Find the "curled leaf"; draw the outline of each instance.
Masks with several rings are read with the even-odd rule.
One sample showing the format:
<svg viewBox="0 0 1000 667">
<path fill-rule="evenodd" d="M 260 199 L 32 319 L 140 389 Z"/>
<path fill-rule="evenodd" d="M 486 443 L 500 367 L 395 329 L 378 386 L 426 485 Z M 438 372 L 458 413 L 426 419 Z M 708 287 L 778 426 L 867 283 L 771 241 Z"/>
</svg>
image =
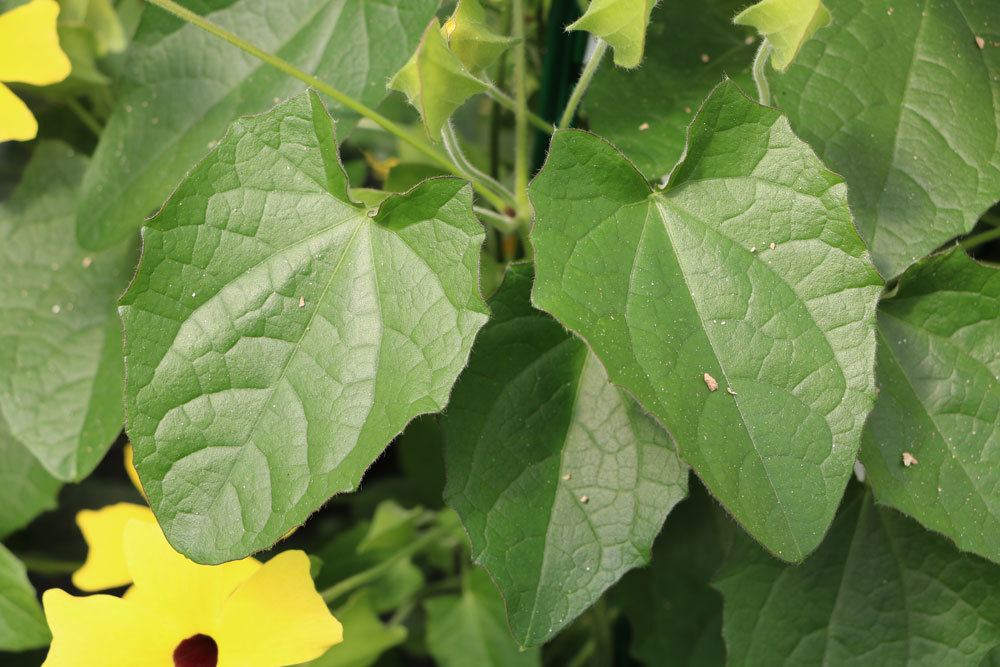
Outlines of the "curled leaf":
<svg viewBox="0 0 1000 667">
<path fill-rule="evenodd" d="M 831 15 L 821 0 L 763 0 L 738 14 L 734 19 L 735 24 L 755 28 L 767 41 L 773 47 L 771 59 L 772 67 L 783 72 L 790 65 L 805 42 L 817 31 L 830 23 Z"/>
<path fill-rule="evenodd" d="M 450 50 L 442 33 L 438 20 L 434 18 L 428 26 L 415 53 L 389 83 L 389 87 L 404 93 L 410 102 L 419 111 L 425 129 L 432 140 L 440 139 L 441 130 L 452 114 L 471 96 L 486 90 L 487 85 L 474 77 L 455 53 Z"/>
<path fill-rule="evenodd" d="M 442 33 L 447 40 L 451 50 L 461 61 L 470 72 L 479 72 L 493 63 L 508 48 L 514 43 L 514 39 L 496 33 L 487 23 L 485 11 L 478 0 L 460 0 L 453 15 L 443 26 Z"/>
<path fill-rule="evenodd" d="M 642 60 L 644 51 L 646 34 L 651 12 L 657 0 L 592 0 L 588 9 L 582 17 L 568 27 L 568 30 L 585 30 L 607 42 L 614 49 L 614 61 L 616 65 L 630 69 L 638 66 Z"/>
</svg>

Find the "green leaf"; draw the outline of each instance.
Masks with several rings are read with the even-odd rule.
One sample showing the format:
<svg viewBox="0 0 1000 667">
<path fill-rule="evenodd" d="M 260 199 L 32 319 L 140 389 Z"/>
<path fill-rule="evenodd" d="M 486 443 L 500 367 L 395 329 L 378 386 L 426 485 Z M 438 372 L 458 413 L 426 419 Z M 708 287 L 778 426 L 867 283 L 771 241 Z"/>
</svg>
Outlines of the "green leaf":
<svg viewBox="0 0 1000 667">
<path fill-rule="evenodd" d="M 956 551 L 948 542 L 890 510 L 877 508 L 869 495 L 856 488 L 848 496 L 822 547 L 802 565 L 793 568 L 774 560 L 747 539 L 738 540 L 715 584 L 724 596 L 724 632 L 730 665 L 825 665 L 899 667 L 977 666 L 985 654 L 1000 642 L 1000 572 L 992 563 Z"/>
<path fill-rule="evenodd" d="M 658 181 L 664 178 L 683 153 L 687 128 L 700 104 L 726 74 L 747 90 L 754 90 L 750 73 L 754 52 L 753 42 L 746 44 L 749 31 L 732 28 L 730 23 L 733 13 L 744 4 L 744 0 L 706 0 L 694 11 L 689 3 L 677 2 L 662 2 L 654 10 L 648 31 L 649 41 L 643 66 L 637 69 L 599 68 L 584 100 L 585 108 L 593 131 L 611 141 L 631 159 L 647 178 Z"/>
<path fill-rule="evenodd" d="M 830 24 L 831 15 L 821 0 L 763 0 L 739 13 L 733 20 L 735 24 L 752 27 L 758 31 L 772 48 L 771 63 L 775 69 L 782 71 L 786 70 L 806 42 L 820 29 Z"/>
<path fill-rule="evenodd" d="M 16 193 L 0 207 L 0 262 L 8 269 L 0 273 L 0 406 L 11 432 L 57 479 L 80 480 L 95 467 L 119 433 L 123 422 L 121 328 L 115 313 L 115 301 L 127 285 L 137 255 L 131 241 L 101 252 L 87 252 L 77 245 L 73 231 L 78 189 L 87 161 L 64 144 L 52 142 L 39 145 Z"/>
<path fill-rule="evenodd" d="M 419 520 L 424 511 L 419 507 L 407 509 L 391 500 L 381 502 L 376 509 L 368 532 L 358 545 L 358 553 L 394 551 L 404 547 L 416 538 Z"/>
<path fill-rule="evenodd" d="M 951 538 L 960 547 L 1000 563 L 1000 341 L 1000 269 L 979 264 L 957 248 L 918 263 L 903 274 L 896 292 L 879 306 L 878 368 L 880 392 L 873 412 L 866 425 L 861 456 L 877 499 L 912 516 L 927 527 Z M 904 451 L 918 463 L 904 466 Z"/>
<path fill-rule="evenodd" d="M 0 651 L 22 651 L 47 645 L 50 640 L 50 634 L 41 608 L 36 597 L 35 591 L 28 579 L 23 564 L 9 551 L 0 544 Z"/>
<path fill-rule="evenodd" d="M 495 315 L 479 337 L 469 365 L 456 387 L 454 400 L 445 415 L 447 484 L 444 499 L 459 514 L 471 540 L 473 559 L 486 568 L 504 595 L 514 637 L 524 646 L 541 644 L 586 609 L 627 571 L 648 562 L 652 543 L 671 507 L 687 493 L 687 467 L 678 459 L 669 436 L 628 397 L 609 383 L 602 366 L 584 344 L 530 304 L 531 270 L 525 265 L 510 270 L 501 289 L 490 302 Z"/>
<path fill-rule="evenodd" d="M 119 85 L 117 107 L 105 127 L 84 182 L 83 198 L 78 209 L 77 233 L 85 247 L 104 247 L 135 232 L 146 216 L 157 209 L 192 166 L 217 142 L 231 122 L 241 115 L 263 111 L 303 88 L 300 82 L 192 25 L 184 24 L 157 8 L 148 7 L 129 53 L 124 78 Z M 277 5 L 270 0 L 210 0 L 198 4 L 213 22 L 279 56 L 372 107 L 386 95 L 382 83 L 407 60 L 438 4 L 437 0 L 288 0 Z M 344 135 L 357 119 L 353 112 L 333 106 Z"/>
<path fill-rule="evenodd" d="M 349 530 L 340 531 L 334 539 L 328 543 L 318 555 L 324 563 L 316 579 L 317 589 L 325 589 L 351 576 L 375 567 L 392 553 L 384 551 L 362 551 L 358 548 L 370 533 L 371 523 L 365 521 L 354 524 Z M 407 558 L 399 561 L 369 584 L 366 588 L 371 606 L 379 612 L 395 609 L 418 592 L 424 584 L 423 572 L 413 564 L 412 559 Z"/>
<path fill-rule="evenodd" d="M 451 50 L 471 73 L 478 73 L 495 62 L 514 42 L 512 38 L 496 33 L 488 24 L 485 11 L 478 0 L 459 0 L 455 11 L 442 29 Z"/>
<path fill-rule="evenodd" d="M 456 178 L 431 179 L 406 194 L 388 197 L 376 212 L 360 208 L 347 198 L 348 182 L 339 161 L 332 122 L 319 98 L 313 94 L 297 96 L 263 115 L 242 119 L 194 170 L 144 231 L 143 257 L 135 280 L 121 302 L 126 344 L 128 430 L 135 446 L 136 464 L 153 509 L 173 546 L 197 562 L 216 563 L 242 557 L 268 546 L 337 493 L 355 489 L 364 471 L 414 416 L 441 410 L 488 311 L 478 291 L 478 256 L 484 233 L 471 211 L 471 187 Z"/>
<path fill-rule="evenodd" d="M 853 226 L 844 186 L 793 133 L 778 112 L 750 101 L 728 80 L 712 93 L 692 123 L 686 155 L 673 171 L 665 191 L 653 191 L 625 157 L 596 136 L 577 131 L 557 132 L 545 166 L 530 188 L 536 216 L 533 238 L 536 256 L 535 303 L 585 339 L 608 370 L 611 380 L 633 394 L 675 436 L 682 458 L 693 467 L 712 492 L 756 539 L 785 560 L 800 560 L 818 544 L 834 514 L 857 454 L 863 422 L 874 401 L 875 306 L 882 284 Z"/>
<path fill-rule="evenodd" d="M 900 2 L 893 0 L 826 0 L 834 18 L 831 26 L 816 33 L 785 74 L 768 76 L 775 100 L 786 113 L 796 134 L 811 144 L 827 165 L 846 178 L 851 206 L 861 231 L 883 276 L 892 277 L 954 236 L 970 231 L 982 213 L 1000 197 L 1000 49 L 992 45 L 1000 39 L 1000 3 L 975 0 Z M 985 48 L 978 47 L 977 38 L 984 40 Z"/>
<path fill-rule="evenodd" d="M 616 65 L 626 68 L 635 68 L 642 62 L 646 39 L 646 32 L 653 6 L 659 0 L 591 0 L 589 7 L 582 17 L 568 27 L 567 30 L 584 30 L 607 42 L 614 51 L 614 61 Z"/>
<path fill-rule="evenodd" d="M 28 524 L 35 517 L 44 511 L 56 508 L 56 499 L 61 485 L 59 481 L 50 475 L 34 456 L 11 435 L 4 419 L 0 415 L 0 509 L 0 539 Z"/>
<path fill-rule="evenodd" d="M 504 602 L 485 572 L 476 568 L 466 574 L 461 596 L 452 595 L 436 597 L 425 602 L 427 614 L 427 644 L 435 663 L 441 667 L 528 667 L 541 665 L 540 652 L 537 648 L 521 651 L 510 635 L 504 617 Z"/>
<path fill-rule="evenodd" d="M 343 624 L 345 641 L 333 647 L 318 659 L 306 664 L 310 667 L 367 667 L 375 662 L 382 654 L 405 641 L 407 636 L 407 629 L 401 625 L 386 625 L 382 623 L 372 605 L 367 592 L 363 590 L 352 596 L 346 604 L 334 611 L 334 615 Z"/>
<path fill-rule="evenodd" d="M 664 656 L 670 656 L 670 665 L 698 667 L 725 665 L 725 653 L 722 638 L 722 600 L 718 592 L 710 588 L 710 582 L 721 564 L 732 539 L 733 527 L 701 485 L 695 484 L 692 489 L 691 498 L 681 503 L 671 513 L 654 547 L 651 566 L 627 574 L 612 591 L 613 599 L 619 603 L 632 628 L 632 655 L 647 665 L 658 665 Z"/>
<path fill-rule="evenodd" d="M 454 112 L 470 97 L 487 89 L 486 84 L 474 77 L 466 68 L 456 54 L 451 51 L 442 34 L 439 22 L 435 18 L 427 27 L 416 51 L 407 63 L 400 69 L 389 83 L 389 87 L 404 93 L 409 101 L 419 112 L 427 134 L 433 141 L 440 141 L 442 129 Z"/>
</svg>

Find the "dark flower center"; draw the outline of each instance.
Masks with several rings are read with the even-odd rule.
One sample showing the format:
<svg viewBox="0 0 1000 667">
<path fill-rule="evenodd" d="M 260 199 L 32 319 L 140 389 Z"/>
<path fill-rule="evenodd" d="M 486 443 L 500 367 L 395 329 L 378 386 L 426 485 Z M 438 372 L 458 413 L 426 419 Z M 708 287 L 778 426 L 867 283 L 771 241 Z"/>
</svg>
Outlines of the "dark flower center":
<svg viewBox="0 0 1000 667">
<path fill-rule="evenodd" d="M 212 637 L 202 634 L 197 634 L 180 642 L 174 651 L 173 658 L 175 667 L 216 667 L 218 659 L 218 646 Z"/>
</svg>

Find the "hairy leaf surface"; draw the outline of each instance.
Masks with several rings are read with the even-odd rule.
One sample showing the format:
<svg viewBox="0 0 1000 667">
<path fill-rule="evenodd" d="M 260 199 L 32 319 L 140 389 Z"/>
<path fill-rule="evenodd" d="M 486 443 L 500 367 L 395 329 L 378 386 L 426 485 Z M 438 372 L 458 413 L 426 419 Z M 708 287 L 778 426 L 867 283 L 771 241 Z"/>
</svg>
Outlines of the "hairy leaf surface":
<svg viewBox="0 0 1000 667">
<path fill-rule="evenodd" d="M 927 527 L 951 538 L 961 548 L 1000 562 L 1000 270 L 973 261 L 959 248 L 915 264 L 902 276 L 897 293 L 880 304 L 878 362 L 880 396 L 865 428 L 861 457 L 878 500 L 911 515 Z M 904 451 L 918 462 L 904 466 Z"/>
<path fill-rule="evenodd" d="M 744 10 L 733 19 L 734 23 L 755 28 L 767 41 L 773 49 L 771 62 L 778 71 L 786 70 L 806 41 L 819 29 L 829 24 L 831 16 L 821 0 L 762 0 L 756 4 Z"/>
<path fill-rule="evenodd" d="M 606 67 L 599 69 L 584 100 L 585 108 L 593 131 L 609 140 L 627 155 L 647 178 L 658 181 L 664 179 L 683 153 L 687 128 L 699 106 L 724 75 L 730 76 L 746 90 L 754 90 L 750 72 L 755 46 L 744 41 L 752 31 L 731 26 L 732 16 L 745 4 L 744 0 L 706 0 L 693 12 L 691 5 L 680 2 L 662 2 L 654 10 L 648 31 L 649 39 L 643 66 L 634 70 Z"/>
<path fill-rule="evenodd" d="M 82 479 L 95 467 L 119 433 L 123 424 L 121 327 L 115 312 L 115 301 L 126 288 L 137 255 L 131 240 L 99 253 L 80 249 L 74 236 L 74 218 L 80 182 L 88 161 L 63 144 L 52 142 L 39 145 L 18 189 L 0 208 L 0 262 L 6 269 L 0 273 L 0 408 L 11 432 L 53 475 L 63 480 Z"/>
<path fill-rule="evenodd" d="M 145 217 L 156 210 L 195 162 L 218 141 L 230 123 L 241 115 L 264 111 L 280 100 L 303 89 L 300 82 L 196 27 L 183 23 L 157 8 L 148 7 L 129 55 L 115 110 L 103 132 L 86 177 L 78 214 L 78 235 L 85 247 L 103 247 L 136 231 Z M 435 0 L 204 0 L 196 4 L 209 20 L 275 54 L 372 107 L 385 96 L 384 81 L 408 59 L 439 2 Z M 333 110 L 345 134 L 357 117 L 334 104 Z"/>
<path fill-rule="evenodd" d="M 857 454 L 863 423 L 874 399 L 875 306 L 882 284 L 852 223 L 843 181 L 825 168 L 776 111 L 753 103 L 730 81 L 715 89 L 692 124 L 685 158 L 675 167 L 665 191 L 654 191 L 622 154 L 600 139 L 580 131 L 557 132 L 546 164 L 530 189 L 537 217 L 533 235 L 536 256 L 535 303 L 582 336 L 602 361 L 612 381 L 628 390 L 673 433 L 685 460 L 741 524 L 769 549 L 785 560 L 800 560 L 816 546 L 832 519 Z"/>
<path fill-rule="evenodd" d="M 891 510 L 878 508 L 870 495 L 853 488 L 822 546 L 801 566 L 789 566 L 776 561 L 749 540 L 738 539 L 714 585 L 724 594 L 724 635 L 731 665 L 825 665 L 899 667 L 978 666 L 985 654 L 1000 642 L 1000 570 L 988 561 L 959 552 L 945 540 Z"/>
<path fill-rule="evenodd" d="M 347 179 L 339 162 L 332 121 L 316 94 L 298 96 L 267 113 L 238 121 L 215 150 L 193 171 L 145 231 L 143 257 L 135 281 L 121 301 L 126 343 L 128 429 L 135 446 L 136 464 L 153 509 L 173 546 L 193 559 L 213 563 L 242 557 L 273 543 L 335 493 L 354 489 L 368 466 L 415 415 L 442 409 L 487 311 L 478 290 L 478 256 L 484 233 L 471 211 L 471 188 L 457 178 L 427 180 L 406 194 L 389 197 L 373 212 L 349 200 Z"/>
<path fill-rule="evenodd" d="M 827 0 L 834 19 L 805 45 L 794 64 L 785 74 L 769 76 L 775 103 L 786 112 L 796 133 L 809 143 L 829 167 L 844 176 L 849 187 L 850 203 L 860 229 L 882 274 L 891 278 L 951 238 L 970 231 L 983 211 L 1000 199 L 1000 45 L 1000 3 L 977 0 Z"/>
<path fill-rule="evenodd" d="M 447 482 L 445 499 L 460 515 L 472 542 L 473 559 L 489 571 L 505 598 L 512 631 L 522 646 L 541 644 L 587 608 L 628 570 L 647 563 L 652 543 L 670 509 L 687 493 L 687 468 L 678 458 L 670 438 L 632 399 L 610 384 L 600 363 L 575 336 L 530 304 L 531 270 L 523 266 L 512 269 L 491 304 L 495 317 L 484 329 L 445 418 Z"/>
<path fill-rule="evenodd" d="M 626 68 L 635 68 L 642 62 L 646 39 L 646 32 L 652 9 L 657 0 L 590 0 L 590 4 L 583 16 L 566 29 L 571 30 L 584 30 L 607 42 L 614 51 L 614 60 L 616 65 Z"/>
</svg>

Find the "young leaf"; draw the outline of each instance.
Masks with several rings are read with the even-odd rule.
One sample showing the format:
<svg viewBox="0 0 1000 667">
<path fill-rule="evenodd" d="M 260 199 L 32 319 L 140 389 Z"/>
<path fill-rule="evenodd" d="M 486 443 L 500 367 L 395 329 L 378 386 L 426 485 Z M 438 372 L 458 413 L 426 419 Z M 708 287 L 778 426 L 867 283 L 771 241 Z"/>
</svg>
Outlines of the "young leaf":
<svg viewBox="0 0 1000 667">
<path fill-rule="evenodd" d="M 846 178 L 851 205 L 859 227 L 883 276 L 892 277 L 951 238 L 971 230 L 983 211 L 1000 199 L 1000 52 L 1000 3 L 965 0 L 950 2 L 898 2 L 894 0 L 827 0 L 834 22 L 811 39 L 785 74 L 769 76 L 773 99 L 787 114 L 795 132 L 813 146 L 825 163 Z"/>
<path fill-rule="evenodd" d="M 626 68 L 635 68 L 642 62 L 646 39 L 646 32 L 652 9 L 658 0 L 591 0 L 589 7 L 582 17 L 568 27 L 567 30 L 584 30 L 607 42 L 614 51 L 614 61 L 616 65 Z"/>
<path fill-rule="evenodd" d="M 376 212 L 359 207 L 348 198 L 348 182 L 339 161 L 332 121 L 317 95 L 300 95 L 262 115 L 242 119 L 190 174 L 144 232 L 144 250 L 137 276 L 120 303 L 125 330 L 126 407 L 139 473 L 153 509 L 173 546 L 196 561 L 214 563 L 240 558 L 273 543 L 335 493 L 355 489 L 367 467 L 414 416 L 442 409 L 488 311 L 478 291 L 478 255 L 484 231 L 471 212 L 471 188 L 457 178 L 430 179 L 407 194 L 388 197 Z"/>
<path fill-rule="evenodd" d="M 754 90 L 750 73 L 755 47 L 745 41 L 749 31 L 732 28 L 730 24 L 734 12 L 745 4 L 745 0 L 705 0 L 693 12 L 691 5 L 683 2 L 663 2 L 654 9 L 648 31 L 649 39 L 643 66 L 637 69 L 599 68 L 583 102 L 591 129 L 612 142 L 630 158 L 649 180 L 661 181 L 676 163 L 683 151 L 687 129 L 693 113 L 726 73 L 746 90 Z"/>
<path fill-rule="evenodd" d="M 345 605 L 335 610 L 334 615 L 342 623 L 346 641 L 331 648 L 323 656 L 300 667 L 367 667 L 375 663 L 382 654 L 405 641 L 407 636 L 407 629 L 402 625 L 383 625 L 371 603 L 368 591 L 362 590 L 351 597 Z"/>
<path fill-rule="evenodd" d="M 763 0 L 739 13 L 733 20 L 735 24 L 755 28 L 773 48 L 771 62 L 774 68 L 780 71 L 786 70 L 803 46 L 817 30 L 829 25 L 831 18 L 830 13 L 821 0 Z"/>
<path fill-rule="evenodd" d="M 4 419 L 0 415 L 0 509 L 0 539 L 28 524 L 33 518 L 42 512 L 56 507 L 56 497 L 61 486 L 58 480 L 51 476 L 32 454 L 11 435 Z"/>
<path fill-rule="evenodd" d="M 303 88 L 298 81 L 194 26 L 183 23 L 157 8 L 148 7 L 129 54 L 116 108 L 103 132 L 86 177 L 78 214 L 77 232 L 84 247 L 102 248 L 133 233 L 162 203 L 195 162 L 207 153 L 232 121 L 241 115 L 260 112 Z M 208 18 L 373 107 L 383 99 L 385 91 L 381 84 L 407 60 L 437 6 L 438 0 L 284 0 L 202 0 Z M 353 112 L 334 106 L 343 134 L 357 121 Z"/>
<path fill-rule="evenodd" d="M 427 644 L 431 655 L 439 667 L 465 667 L 471 665 L 478 667 L 537 667 L 541 665 L 540 653 L 537 648 L 521 651 L 510 635 L 505 620 L 503 600 L 485 572 L 475 568 L 464 577 L 463 588 L 460 596 L 451 595 L 434 597 L 425 603 L 427 614 Z"/>
<path fill-rule="evenodd" d="M 406 64 L 389 83 L 389 87 L 403 92 L 411 103 L 419 112 L 428 136 L 435 141 L 440 141 L 442 128 L 454 112 L 470 97 L 487 89 L 486 85 L 471 74 L 455 54 L 450 50 L 441 33 L 440 25 L 435 18 L 428 26 L 416 51 Z"/>
<path fill-rule="evenodd" d="M 49 642 L 51 637 L 42 611 L 33 588 L 27 577 L 23 564 L 9 551 L 0 544 L 0 651 L 19 651 L 46 646 Z"/>
<path fill-rule="evenodd" d="M 496 33 L 487 23 L 485 11 L 478 0 L 459 0 L 456 10 L 444 26 L 442 31 L 452 52 L 456 55 L 470 72 L 477 74 L 497 60 L 501 54 L 509 48 L 514 41 L 513 39 Z"/>
<path fill-rule="evenodd" d="M 818 544 L 834 514 L 856 457 L 863 423 L 874 399 L 875 305 L 883 284 L 853 226 L 844 186 L 793 133 L 778 112 L 750 101 L 732 82 L 725 81 L 710 96 L 692 123 L 685 157 L 673 170 L 666 191 L 654 191 L 623 155 L 597 137 L 580 131 L 557 132 L 545 166 L 530 188 L 536 216 L 533 234 L 537 272 L 533 300 L 588 342 L 614 382 L 629 391 L 673 433 L 681 452 L 713 493 L 754 537 L 784 560 L 800 560 Z"/>
<path fill-rule="evenodd" d="M 495 317 L 484 329 L 443 421 L 446 429 L 447 503 L 458 512 L 469 535 L 475 561 L 485 567 L 504 595 L 513 636 L 525 647 L 540 644 L 571 622 L 627 571 L 648 562 L 652 543 L 671 507 L 686 495 L 687 468 L 678 458 L 668 435 L 627 396 L 609 383 L 602 366 L 587 348 L 554 320 L 530 306 L 531 271 L 523 265 L 510 270 L 501 289 L 491 301 Z"/>
<path fill-rule="evenodd" d="M 910 515 L 929 528 L 950 537 L 959 547 L 1000 563 L 1000 333 L 1000 269 L 979 264 L 957 248 L 918 263 L 903 274 L 897 292 L 879 306 L 878 368 L 880 393 L 865 429 L 861 456 L 877 499 Z M 906 453 L 917 463 L 904 464 Z"/>
<path fill-rule="evenodd" d="M 88 161 L 63 144 L 52 142 L 39 145 L 15 194 L 0 207 L 0 261 L 6 268 L 0 275 L 0 408 L 13 436 L 29 450 L 53 476 L 63 480 L 81 480 L 95 467 L 119 433 L 123 422 L 121 330 L 114 304 L 127 285 L 137 253 L 131 241 L 101 252 L 88 252 L 78 247 L 73 230 L 79 185 Z"/>
<path fill-rule="evenodd" d="M 733 526 L 700 484 L 694 484 L 690 499 L 681 503 L 671 513 L 654 547 L 652 561 L 648 567 L 629 573 L 612 591 L 613 599 L 620 604 L 632 627 L 632 654 L 645 665 L 658 665 L 664 656 L 670 656 L 670 665 L 698 667 L 720 666 L 725 664 L 725 652 L 722 640 L 722 599 L 718 592 L 710 587 L 710 582 L 721 565 L 732 538 Z"/>
<path fill-rule="evenodd" d="M 985 654 L 1000 642 L 1000 572 L 992 563 L 956 551 L 948 542 L 890 510 L 877 508 L 869 495 L 856 488 L 848 496 L 822 547 L 801 566 L 791 567 L 774 560 L 748 540 L 739 538 L 715 584 L 724 596 L 724 635 L 731 665 L 825 665 L 899 667 L 925 666 L 976 667 Z"/>
</svg>

